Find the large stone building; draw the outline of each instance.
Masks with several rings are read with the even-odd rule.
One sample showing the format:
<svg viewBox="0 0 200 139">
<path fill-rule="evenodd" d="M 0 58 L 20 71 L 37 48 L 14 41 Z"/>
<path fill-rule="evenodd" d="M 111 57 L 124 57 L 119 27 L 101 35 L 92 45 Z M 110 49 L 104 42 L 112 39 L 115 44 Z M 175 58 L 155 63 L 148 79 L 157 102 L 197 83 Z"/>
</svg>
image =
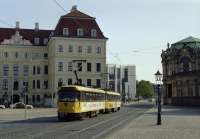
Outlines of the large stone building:
<svg viewBox="0 0 200 139">
<path fill-rule="evenodd" d="M 1 68 L 0 77 L 0 103 L 12 103 L 25 100 L 27 104 L 42 105 L 51 105 L 56 99 L 56 93 L 60 85 L 65 84 L 74 84 L 77 82 L 76 77 L 74 74 L 74 70 L 76 70 L 79 78 L 79 82 L 84 85 L 105 88 L 105 84 L 106 60 L 106 43 L 107 39 L 103 34 L 95 20 L 96 19 L 77 10 L 76 6 L 73 6 L 70 12 L 65 15 L 61 16 L 54 30 L 43 30 L 39 28 L 39 24 L 37 22 L 34 29 L 24 29 L 20 27 L 19 22 L 16 22 L 16 28 L 0 28 L 0 70 Z M 24 94 L 26 94 L 26 99 L 25 99 Z"/>
<path fill-rule="evenodd" d="M 200 39 L 192 37 L 188 37 L 171 45 L 172 46 L 168 45 L 168 48 L 164 51 L 163 51 L 161 55 L 162 59 L 163 73 L 163 90 L 164 104 L 183 105 L 189 105 L 200 106 Z"/>
<path fill-rule="evenodd" d="M 107 88 L 108 88 L 114 91 L 119 92 L 121 93 L 123 101 L 128 100 L 133 100 L 135 98 L 136 92 L 136 69 L 135 65 L 122 65 L 108 64 L 107 67 L 108 76 L 107 79 Z"/>
</svg>

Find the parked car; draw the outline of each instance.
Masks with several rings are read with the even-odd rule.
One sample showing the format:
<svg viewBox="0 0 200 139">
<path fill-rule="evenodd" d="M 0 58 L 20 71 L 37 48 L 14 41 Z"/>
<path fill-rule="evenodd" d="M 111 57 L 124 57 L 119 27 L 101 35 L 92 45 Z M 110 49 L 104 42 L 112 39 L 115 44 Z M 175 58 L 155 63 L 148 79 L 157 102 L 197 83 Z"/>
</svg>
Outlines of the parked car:
<svg viewBox="0 0 200 139">
<path fill-rule="evenodd" d="M 5 109 L 6 108 L 5 105 L 0 105 L 0 109 Z"/>
<path fill-rule="evenodd" d="M 26 105 L 22 102 L 18 102 L 10 106 L 11 108 L 22 109 L 26 108 L 29 109 L 33 109 L 33 106 L 31 105 Z"/>
</svg>

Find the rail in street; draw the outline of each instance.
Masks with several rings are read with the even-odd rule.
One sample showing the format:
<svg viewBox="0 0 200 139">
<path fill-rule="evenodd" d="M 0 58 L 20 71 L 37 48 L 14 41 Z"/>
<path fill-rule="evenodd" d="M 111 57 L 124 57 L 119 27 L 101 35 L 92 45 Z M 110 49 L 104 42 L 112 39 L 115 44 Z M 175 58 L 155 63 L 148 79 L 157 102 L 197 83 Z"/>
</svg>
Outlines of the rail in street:
<svg viewBox="0 0 200 139">
<path fill-rule="evenodd" d="M 0 139 L 5 139 L 3 138 L 10 139 L 68 139 L 66 138 L 75 139 L 96 139 L 101 138 L 105 135 L 115 132 L 119 129 L 120 129 L 132 120 L 141 115 L 150 108 L 153 106 L 150 104 L 131 104 L 133 105 L 129 105 L 123 106 L 121 110 L 117 112 L 113 113 L 105 114 L 101 114 L 96 117 L 90 118 L 86 118 L 82 120 L 75 120 L 60 122 L 57 119 L 56 115 L 47 117 L 41 117 L 28 120 L 12 121 L 5 121 L 0 123 Z"/>
</svg>

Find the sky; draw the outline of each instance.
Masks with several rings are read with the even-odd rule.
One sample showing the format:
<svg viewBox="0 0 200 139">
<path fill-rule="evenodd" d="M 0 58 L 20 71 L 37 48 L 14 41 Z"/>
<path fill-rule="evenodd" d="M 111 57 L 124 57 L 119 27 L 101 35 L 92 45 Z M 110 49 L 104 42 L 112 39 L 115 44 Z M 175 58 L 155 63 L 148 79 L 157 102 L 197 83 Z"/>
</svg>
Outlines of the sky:
<svg viewBox="0 0 200 139">
<path fill-rule="evenodd" d="M 111 64 L 132 65 L 136 65 L 136 76 L 137 80 L 148 80 L 155 83 L 154 74 L 158 69 L 162 72 L 161 58 L 160 56 L 161 52 L 167 48 L 167 43 L 174 43 L 189 36 L 200 38 L 200 0 L 125 0 L 56 0 L 65 10 L 63 10 L 56 4 L 54 0 L 0 0 L 0 27 L 8 27 L 15 26 L 15 21 L 20 21 L 20 27 L 25 28 L 34 28 L 34 23 L 39 22 L 41 29 L 54 29 L 61 15 L 63 15 L 70 11 L 70 10 L 73 5 L 77 5 L 78 9 L 79 10 L 91 16 L 96 17 L 97 22 L 105 36 L 109 38 L 107 42 L 107 63 Z M 1 21 L 7 22 L 7 25 Z"/>
</svg>

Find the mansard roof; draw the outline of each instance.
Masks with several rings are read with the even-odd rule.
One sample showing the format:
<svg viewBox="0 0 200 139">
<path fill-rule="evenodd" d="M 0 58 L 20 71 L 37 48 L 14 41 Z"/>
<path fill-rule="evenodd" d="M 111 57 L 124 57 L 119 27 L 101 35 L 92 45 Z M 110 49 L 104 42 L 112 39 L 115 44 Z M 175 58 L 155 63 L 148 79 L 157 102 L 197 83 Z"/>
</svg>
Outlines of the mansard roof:
<svg viewBox="0 0 200 139">
<path fill-rule="evenodd" d="M 54 32 L 54 36 L 63 36 L 63 28 L 68 28 L 69 33 L 68 37 L 79 38 L 84 38 L 103 39 L 107 39 L 103 34 L 96 21 L 95 22 L 95 18 L 90 16 L 86 14 L 81 12 L 75 8 L 70 11 L 70 12 L 65 15 L 61 16 L 59 21 L 58 22 Z M 79 28 L 83 29 L 83 36 L 77 36 L 77 29 L 79 29 Z M 91 37 L 91 30 L 94 29 L 97 31 L 97 36 L 95 37 Z"/>
<path fill-rule="evenodd" d="M 76 6 L 73 6 L 71 11 L 68 13 L 60 17 L 60 19 L 58 22 L 56 28 L 55 26 L 55 30 L 45 30 L 37 29 L 39 30 L 31 29 L 25 29 L 17 27 L 15 28 L 0 28 L 0 44 L 11 41 L 12 37 L 17 34 L 20 37 L 22 37 L 22 40 L 30 42 L 30 44 L 35 45 L 34 42 L 34 38 L 40 38 L 39 42 L 40 43 L 36 45 L 43 45 L 45 46 L 47 44 L 44 44 L 44 38 L 48 38 L 52 36 L 59 37 L 63 37 L 82 38 L 103 39 L 107 39 L 103 34 L 100 29 L 96 21 L 95 22 L 95 18 L 88 15 L 77 10 Z M 68 28 L 69 34 L 68 36 L 63 36 L 63 28 Z M 83 35 L 82 36 L 78 36 L 77 33 L 77 29 L 79 29 L 80 27 L 83 31 Z M 96 30 L 96 37 L 92 36 L 91 35 L 91 30 L 94 29 Z"/>
<path fill-rule="evenodd" d="M 42 46 L 46 44 L 43 43 L 43 39 L 47 38 L 48 39 L 52 31 L 53 30 L 37 30 L 37 31 L 34 29 L 29 29 L 13 28 L 0 28 L 0 44 L 6 39 L 11 39 L 12 36 L 15 35 L 16 31 L 18 31 L 20 36 L 22 36 L 22 40 L 23 39 L 30 41 L 34 46 L 34 38 L 40 38 L 39 46 L 40 45 Z"/>
</svg>

